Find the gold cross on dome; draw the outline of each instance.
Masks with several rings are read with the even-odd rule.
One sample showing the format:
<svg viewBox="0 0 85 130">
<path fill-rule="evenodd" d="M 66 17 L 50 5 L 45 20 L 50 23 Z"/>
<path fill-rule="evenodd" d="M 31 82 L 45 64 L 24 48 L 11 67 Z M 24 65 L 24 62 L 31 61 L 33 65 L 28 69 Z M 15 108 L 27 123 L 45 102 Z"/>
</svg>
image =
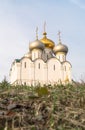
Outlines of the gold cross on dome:
<svg viewBox="0 0 85 130">
<path fill-rule="evenodd" d="M 61 32 L 59 31 L 58 30 L 59 41 L 61 40 L 61 35 L 60 37 Z"/>
<path fill-rule="evenodd" d="M 44 23 L 44 32 L 46 32 L 46 20 Z"/>
</svg>

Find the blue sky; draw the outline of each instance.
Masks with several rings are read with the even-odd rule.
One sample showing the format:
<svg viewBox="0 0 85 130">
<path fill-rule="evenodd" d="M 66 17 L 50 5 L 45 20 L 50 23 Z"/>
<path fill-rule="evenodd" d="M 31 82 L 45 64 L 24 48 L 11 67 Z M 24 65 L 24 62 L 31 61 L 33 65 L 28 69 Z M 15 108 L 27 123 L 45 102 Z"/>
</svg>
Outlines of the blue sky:
<svg viewBox="0 0 85 130">
<path fill-rule="evenodd" d="M 9 71 L 12 63 L 14 59 L 19 58 L 20 58 L 28 51 L 29 41 L 34 41 L 36 36 L 35 32 L 37 25 L 38 27 L 38 38 L 42 38 L 43 29 L 44 21 L 46 21 L 46 29 L 48 38 L 52 39 L 57 45 L 58 39 L 57 33 L 59 29 L 61 31 L 61 35 L 62 43 L 67 45 L 69 49 L 68 55 L 67 56 L 67 60 L 71 62 L 72 66 L 72 78 L 75 80 L 80 80 L 85 78 L 85 27 L 85 0 L 0 0 L 0 51 L 0 81 L 2 81 L 5 75 L 9 80 Z"/>
</svg>

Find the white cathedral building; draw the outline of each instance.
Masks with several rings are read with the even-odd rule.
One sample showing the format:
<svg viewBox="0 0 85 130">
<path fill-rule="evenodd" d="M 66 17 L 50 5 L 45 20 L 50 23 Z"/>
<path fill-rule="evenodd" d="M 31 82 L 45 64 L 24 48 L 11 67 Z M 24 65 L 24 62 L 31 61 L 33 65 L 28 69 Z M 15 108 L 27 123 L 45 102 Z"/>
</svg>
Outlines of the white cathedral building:
<svg viewBox="0 0 85 130">
<path fill-rule="evenodd" d="M 60 32 L 58 33 L 59 35 L 59 39 L 57 45 L 51 40 L 47 38 L 47 34 L 46 31 L 44 31 L 42 39 L 38 39 L 38 35 L 36 31 L 36 40 L 30 43 L 29 46 L 29 51 L 20 59 L 15 59 L 11 66 L 10 73 L 10 81 L 12 85 L 30 85 L 28 86 L 34 85 L 32 86 L 39 84 L 39 83 L 43 85 L 46 84 L 55 84 L 71 82 L 71 69 L 72 67 L 70 62 L 68 60 L 67 62 L 66 56 L 68 52 L 68 47 L 66 45 L 62 44 L 60 36 Z"/>
</svg>

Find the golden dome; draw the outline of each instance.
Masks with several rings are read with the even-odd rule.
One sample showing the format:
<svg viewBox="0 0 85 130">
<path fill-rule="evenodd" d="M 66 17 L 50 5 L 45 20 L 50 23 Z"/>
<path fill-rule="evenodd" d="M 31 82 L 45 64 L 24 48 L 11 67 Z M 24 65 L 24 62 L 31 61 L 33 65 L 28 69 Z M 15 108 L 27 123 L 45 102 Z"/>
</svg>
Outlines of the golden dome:
<svg viewBox="0 0 85 130">
<path fill-rule="evenodd" d="M 43 33 L 44 37 L 41 39 L 40 40 L 43 44 L 44 42 L 45 47 L 52 48 L 53 48 L 55 44 L 54 43 L 54 42 L 46 37 L 47 33 L 45 32 Z"/>
</svg>

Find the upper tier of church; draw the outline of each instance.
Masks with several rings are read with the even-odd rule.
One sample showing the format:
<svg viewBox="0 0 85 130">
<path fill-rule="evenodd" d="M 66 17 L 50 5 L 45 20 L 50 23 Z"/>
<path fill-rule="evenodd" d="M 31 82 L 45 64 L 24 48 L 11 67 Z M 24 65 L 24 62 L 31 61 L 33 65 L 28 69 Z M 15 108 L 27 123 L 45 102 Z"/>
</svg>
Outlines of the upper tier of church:
<svg viewBox="0 0 85 130">
<path fill-rule="evenodd" d="M 36 37 L 35 41 L 29 43 L 29 51 L 20 59 L 15 59 L 11 66 L 10 72 L 10 76 L 11 84 L 15 85 L 18 84 L 33 85 L 37 85 L 38 83 L 43 84 L 53 84 L 63 82 L 61 83 L 71 82 L 71 70 L 72 66 L 71 66 L 70 62 L 67 61 L 66 56 L 68 52 L 68 47 L 62 43 L 60 35 L 60 32 L 58 32 L 58 35 L 59 37 L 57 45 L 52 41 L 54 40 L 49 39 L 45 30 L 44 30 L 43 34 L 43 38 L 42 39 L 38 39 L 38 28 L 36 31 Z"/>
</svg>

